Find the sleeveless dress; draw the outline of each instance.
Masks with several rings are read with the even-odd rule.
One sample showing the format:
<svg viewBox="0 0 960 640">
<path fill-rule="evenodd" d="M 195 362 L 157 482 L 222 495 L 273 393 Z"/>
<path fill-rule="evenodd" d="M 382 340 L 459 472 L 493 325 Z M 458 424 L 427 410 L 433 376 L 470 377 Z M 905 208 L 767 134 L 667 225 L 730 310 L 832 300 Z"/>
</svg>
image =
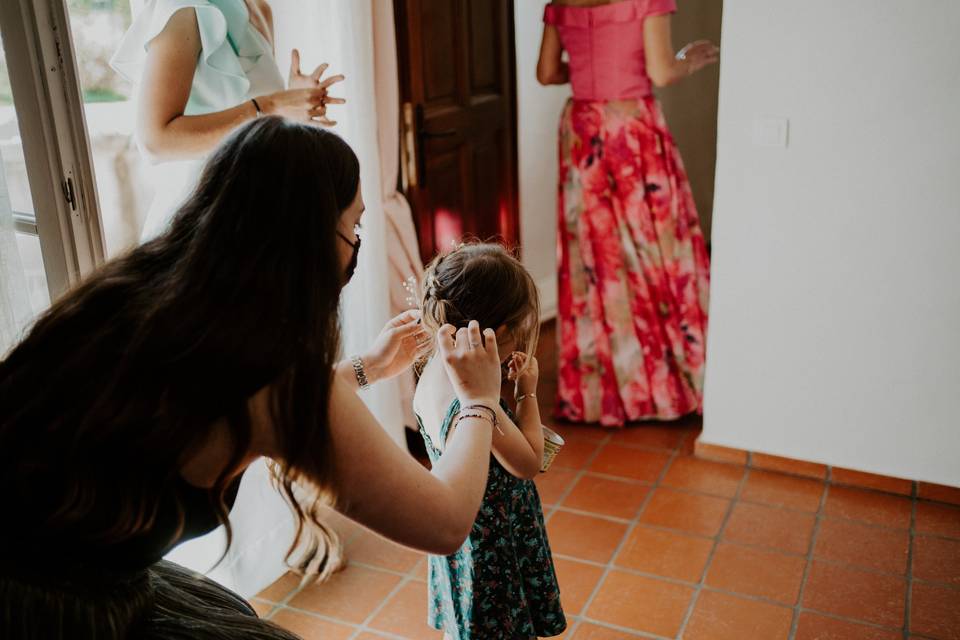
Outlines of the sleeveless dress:
<svg viewBox="0 0 960 640">
<path fill-rule="evenodd" d="M 614 427 L 645 419 L 673 419 L 702 410 L 709 281 L 709 259 L 683 163 L 652 90 L 645 66 L 643 19 L 676 11 L 675 0 L 625 0 L 592 7 L 547 5 L 543 21 L 556 27 L 568 56 L 573 96 L 564 109 L 559 128 L 558 245 L 558 347 L 560 358 L 556 416 L 562 419 Z"/>
<path fill-rule="evenodd" d="M 286 84 L 277 66 L 271 44 L 250 22 L 248 9 L 244 0 L 149 0 L 130 26 L 110 63 L 116 71 L 134 84 L 139 83 L 146 59 L 148 45 L 165 27 L 174 13 L 182 9 L 193 9 L 196 13 L 202 48 L 195 71 L 184 115 L 201 115 L 232 108 L 254 97 L 283 90 Z M 141 232 L 141 240 L 147 240 L 164 231 L 175 211 L 196 185 L 205 159 L 164 162 L 153 167 L 151 178 L 155 194 Z"/>
<path fill-rule="evenodd" d="M 541 503 L 534 482 L 513 476 L 491 454 L 489 475 L 483 500 L 469 537 L 458 551 L 448 556 L 429 556 L 429 605 L 428 624 L 457 640 L 479 640 L 547 637 L 561 634 L 567 626 L 561 605 L 560 594 L 544 523 Z M 454 400 L 442 421 L 439 437 L 441 443 L 445 442 L 454 418 L 460 409 L 459 400 Z M 431 463 L 436 463 L 442 455 L 417 416 L 419 426 Z M 506 413 L 514 419 L 506 405 L 500 401 Z"/>
</svg>

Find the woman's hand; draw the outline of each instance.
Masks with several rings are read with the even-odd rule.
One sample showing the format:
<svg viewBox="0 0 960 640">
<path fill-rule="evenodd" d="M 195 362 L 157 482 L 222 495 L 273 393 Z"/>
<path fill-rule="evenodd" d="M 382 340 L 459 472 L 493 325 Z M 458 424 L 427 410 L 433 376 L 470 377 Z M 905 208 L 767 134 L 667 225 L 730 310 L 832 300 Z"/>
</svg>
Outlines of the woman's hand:
<svg viewBox="0 0 960 640">
<path fill-rule="evenodd" d="M 687 73 L 690 75 L 709 65 L 717 62 L 719 58 L 719 48 L 711 42 L 706 40 L 699 40 L 688 44 L 681 49 L 676 55 L 676 59 L 682 61 L 686 61 L 688 67 Z"/>
<path fill-rule="evenodd" d="M 526 354 L 521 352 L 514 352 L 511 357 L 508 363 L 508 380 L 515 382 L 515 397 L 535 393 L 537 387 L 539 375 L 539 368 L 537 359 L 530 355 L 529 360 Z"/>
<path fill-rule="evenodd" d="M 483 404 L 492 408 L 499 404 L 500 386 L 500 364 L 495 333 L 491 328 L 484 329 L 482 338 L 478 322 L 472 319 L 466 328 L 455 330 L 453 326 L 446 324 L 441 327 L 437 334 L 438 349 L 443 360 L 445 369 L 461 405 L 474 404 Z"/>
<path fill-rule="evenodd" d="M 429 334 L 420 323 L 420 310 L 409 310 L 388 321 L 369 351 L 362 356 L 365 368 L 373 380 L 387 379 L 395 376 L 410 368 L 415 361 L 429 352 L 431 348 Z"/>
<path fill-rule="evenodd" d="M 343 81 L 344 77 L 341 73 L 324 79 L 321 77 L 328 67 L 324 62 L 311 75 L 303 75 L 300 71 L 300 62 L 298 50 L 293 50 L 289 82 L 289 88 L 284 91 L 256 98 L 263 112 L 270 115 L 278 115 L 298 122 L 331 126 L 337 124 L 326 116 L 326 106 L 333 104 L 345 104 L 345 99 L 328 96 L 328 89 L 331 85 Z"/>
<path fill-rule="evenodd" d="M 307 75 L 302 73 L 300 67 L 301 61 L 298 49 L 293 49 L 291 53 L 291 65 L 289 73 L 287 89 L 303 89 L 316 88 L 320 83 L 323 74 L 329 66 L 327 63 L 320 64 L 311 74 Z"/>
</svg>

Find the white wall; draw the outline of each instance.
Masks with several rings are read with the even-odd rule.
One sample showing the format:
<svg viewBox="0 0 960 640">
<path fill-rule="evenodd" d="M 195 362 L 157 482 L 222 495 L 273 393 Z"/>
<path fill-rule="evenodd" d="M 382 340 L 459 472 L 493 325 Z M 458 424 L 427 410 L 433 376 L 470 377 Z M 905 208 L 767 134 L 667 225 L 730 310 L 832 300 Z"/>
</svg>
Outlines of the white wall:
<svg viewBox="0 0 960 640">
<path fill-rule="evenodd" d="M 515 5 L 518 123 L 518 160 L 521 240 L 523 261 L 537 282 L 541 295 L 542 317 L 553 317 L 556 312 L 556 202 L 558 173 L 557 132 L 561 111 L 570 93 L 570 85 L 543 87 L 537 83 L 535 75 L 542 29 L 543 7 L 548 3 L 544 0 L 519 0 Z"/>
<path fill-rule="evenodd" d="M 960 485 L 960 149 L 960 58 L 955 45 L 960 28 L 960 4 L 954 0 L 805 0 L 727 0 L 724 7 L 717 177 L 713 237 L 714 256 L 704 441 L 913 479 Z M 789 117 L 789 145 L 785 148 L 754 146 L 750 132 L 757 116 Z"/>
</svg>

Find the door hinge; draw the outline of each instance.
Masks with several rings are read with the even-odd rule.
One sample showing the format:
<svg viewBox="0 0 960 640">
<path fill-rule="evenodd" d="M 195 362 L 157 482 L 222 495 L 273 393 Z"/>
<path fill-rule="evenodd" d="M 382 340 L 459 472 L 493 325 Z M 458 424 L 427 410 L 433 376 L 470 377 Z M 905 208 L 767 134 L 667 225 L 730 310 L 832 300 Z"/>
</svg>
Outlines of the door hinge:
<svg viewBox="0 0 960 640">
<path fill-rule="evenodd" d="M 62 185 L 65 200 L 70 206 L 72 211 L 76 211 L 77 206 L 74 187 L 72 178 L 68 177 Z"/>
</svg>

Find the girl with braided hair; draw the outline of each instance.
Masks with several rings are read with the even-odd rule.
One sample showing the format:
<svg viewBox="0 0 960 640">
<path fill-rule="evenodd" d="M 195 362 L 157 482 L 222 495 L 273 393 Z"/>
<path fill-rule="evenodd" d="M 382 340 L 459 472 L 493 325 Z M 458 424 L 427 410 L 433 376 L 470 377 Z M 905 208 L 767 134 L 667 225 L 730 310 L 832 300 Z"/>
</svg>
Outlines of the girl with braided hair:
<svg viewBox="0 0 960 640">
<path fill-rule="evenodd" d="M 532 478 L 540 471 L 544 445 L 543 428 L 535 394 L 539 372 L 535 353 L 539 327 L 539 301 L 534 281 L 518 260 L 499 245 L 474 243 L 460 246 L 436 258 L 426 269 L 422 287 L 421 313 L 424 326 L 433 333 L 446 324 L 463 329 L 471 318 L 495 330 L 498 353 L 503 354 L 508 379 L 514 383 L 513 411 L 503 397 L 494 409 L 495 424 L 486 491 L 469 537 L 455 553 L 446 556 L 432 555 L 429 559 L 429 623 L 454 640 L 549 637 L 562 633 L 566 626 L 539 496 Z M 485 407 L 461 406 L 439 358 L 430 358 L 424 366 L 413 404 L 431 462 L 437 465 L 461 419 L 485 413 Z"/>
</svg>

